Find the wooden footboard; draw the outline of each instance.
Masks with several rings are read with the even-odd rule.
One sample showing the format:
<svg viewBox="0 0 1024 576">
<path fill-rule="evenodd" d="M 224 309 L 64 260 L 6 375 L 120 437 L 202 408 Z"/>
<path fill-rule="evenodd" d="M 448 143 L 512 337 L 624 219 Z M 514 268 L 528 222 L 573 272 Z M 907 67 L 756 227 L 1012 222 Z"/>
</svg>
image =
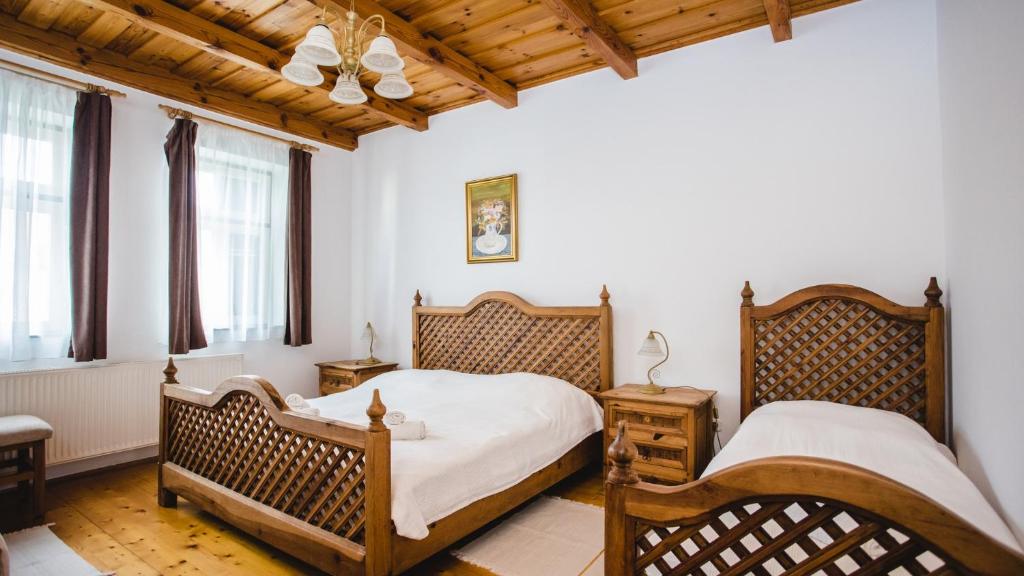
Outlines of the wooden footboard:
<svg viewBox="0 0 1024 576">
<path fill-rule="evenodd" d="M 931 499 L 899 483 L 863 469 L 823 459 L 800 457 L 776 457 L 743 463 L 682 487 L 667 487 L 639 482 L 631 467 L 636 451 L 622 425 L 608 453 L 614 463 L 606 483 L 606 575 L 615 576 L 639 574 L 706 575 L 845 574 L 974 574 L 1011 575 L 1024 574 L 1024 557 L 984 534 Z"/>
<path fill-rule="evenodd" d="M 368 428 L 291 412 L 270 383 L 257 377 L 240 376 L 226 380 L 213 393 L 178 384 L 173 363 L 169 363 L 162 389 L 159 466 L 159 501 L 162 506 L 174 506 L 178 495 L 267 542 L 312 565 L 333 574 L 390 574 L 391 546 L 390 433 L 381 421 L 386 411 L 376 392 L 367 413 L 372 421 Z"/>
</svg>

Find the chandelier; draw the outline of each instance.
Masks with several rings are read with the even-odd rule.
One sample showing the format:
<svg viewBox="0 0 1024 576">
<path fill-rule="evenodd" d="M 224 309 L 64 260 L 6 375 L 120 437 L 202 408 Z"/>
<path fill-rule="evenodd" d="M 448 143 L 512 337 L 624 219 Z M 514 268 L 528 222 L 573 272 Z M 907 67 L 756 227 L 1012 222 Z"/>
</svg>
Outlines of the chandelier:
<svg viewBox="0 0 1024 576">
<path fill-rule="evenodd" d="M 406 79 L 403 70 L 405 63 L 399 54 L 393 41 L 386 35 L 384 18 L 379 13 L 366 18 L 357 30 L 356 25 L 357 16 L 353 1 L 344 19 L 345 25 L 338 42 L 327 21 L 327 2 L 317 23 L 307 33 L 304 40 L 298 45 L 292 58 L 281 70 L 283 76 L 293 83 L 305 86 L 318 86 L 324 82 L 324 76 L 317 67 L 335 67 L 339 74 L 336 84 L 328 96 L 332 101 L 344 105 L 358 105 L 366 102 L 368 98 L 359 81 L 359 76 L 367 70 L 378 73 L 382 76 L 374 87 L 374 92 L 383 97 L 391 99 L 401 99 L 413 95 L 413 89 Z M 374 19 L 379 22 L 380 34 L 373 39 L 364 52 L 364 43 L 367 27 Z"/>
</svg>

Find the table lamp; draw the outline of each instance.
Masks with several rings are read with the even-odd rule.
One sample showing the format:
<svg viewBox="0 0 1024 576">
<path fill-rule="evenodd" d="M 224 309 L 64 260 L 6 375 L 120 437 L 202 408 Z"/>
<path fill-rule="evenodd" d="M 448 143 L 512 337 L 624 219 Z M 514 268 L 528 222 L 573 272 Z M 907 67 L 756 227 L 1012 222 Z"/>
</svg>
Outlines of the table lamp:
<svg viewBox="0 0 1024 576">
<path fill-rule="evenodd" d="M 667 340 L 661 332 L 650 330 L 641 347 L 638 352 L 638 356 L 651 357 L 664 357 L 648 370 L 648 383 L 639 389 L 640 392 L 646 394 L 661 394 L 665 392 L 664 388 L 658 385 L 653 382 L 653 371 L 666 362 L 669 356 Z M 661 345 L 655 336 L 661 337 L 665 344 L 665 349 L 663 350 Z"/>
</svg>

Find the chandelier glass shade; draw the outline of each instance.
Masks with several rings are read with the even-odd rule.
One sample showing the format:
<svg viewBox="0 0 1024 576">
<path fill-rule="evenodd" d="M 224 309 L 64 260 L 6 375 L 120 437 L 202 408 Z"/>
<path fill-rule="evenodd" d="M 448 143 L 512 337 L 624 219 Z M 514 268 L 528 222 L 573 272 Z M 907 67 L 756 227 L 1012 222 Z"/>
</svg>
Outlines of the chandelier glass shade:
<svg viewBox="0 0 1024 576">
<path fill-rule="evenodd" d="M 391 99 L 403 99 L 413 94 L 413 89 L 406 80 L 403 71 L 384 73 L 379 82 L 375 85 L 374 90 L 380 96 Z"/>
<path fill-rule="evenodd" d="M 344 105 L 357 105 L 366 102 L 368 98 L 357 79 L 354 75 L 343 74 L 338 77 L 336 85 L 329 95 L 329 98 L 336 103 Z"/>
<path fill-rule="evenodd" d="M 414 92 L 403 72 L 405 64 L 392 39 L 386 35 L 384 18 L 379 13 L 365 18 L 360 27 L 356 27 L 357 15 L 353 4 L 343 19 L 344 28 L 337 35 L 327 23 L 327 3 L 318 23 L 309 30 L 290 61 L 281 71 L 285 79 L 296 84 L 306 86 L 316 86 L 323 83 L 324 77 L 317 66 L 335 67 L 339 75 L 335 86 L 328 96 L 332 101 L 345 105 L 358 105 L 366 102 L 369 98 L 358 80 L 364 72 L 369 71 L 382 75 L 374 88 L 374 92 L 383 98 L 396 99 L 408 98 Z M 368 25 L 372 22 L 378 23 L 380 33 L 366 45 L 365 40 Z"/>
<path fill-rule="evenodd" d="M 396 46 L 390 38 L 381 34 L 375 38 L 370 44 L 369 49 L 363 55 L 360 61 L 366 69 L 383 74 L 402 70 L 405 64 L 403 59 L 398 55 Z"/>
<path fill-rule="evenodd" d="M 333 34 L 326 23 L 321 22 L 310 29 L 305 38 L 296 49 L 296 55 L 317 66 L 336 66 L 342 62 L 342 58 L 336 47 Z"/>
<path fill-rule="evenodd" d="M 281 70 L 282 75 L 290 82 L 304 86 L 318 86 L 324 82 L 324 76 L 319 70 L 316 65 L 306 60 L 301 55 L 297 54 Z"/>
</svg>

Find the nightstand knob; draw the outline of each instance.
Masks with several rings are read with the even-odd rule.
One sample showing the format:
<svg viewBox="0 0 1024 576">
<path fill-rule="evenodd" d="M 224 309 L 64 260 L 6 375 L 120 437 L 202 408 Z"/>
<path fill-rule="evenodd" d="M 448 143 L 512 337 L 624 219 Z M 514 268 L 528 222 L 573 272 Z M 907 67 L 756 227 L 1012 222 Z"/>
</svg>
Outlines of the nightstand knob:
<svg viewBox="0 0 1024 576">
<path fill-rule="evenodd" d="M 644 415 L 643 418 L 643 422 L 646 424 L 650 424 L 652 419 L 650 415 Z"/>
</svg>

